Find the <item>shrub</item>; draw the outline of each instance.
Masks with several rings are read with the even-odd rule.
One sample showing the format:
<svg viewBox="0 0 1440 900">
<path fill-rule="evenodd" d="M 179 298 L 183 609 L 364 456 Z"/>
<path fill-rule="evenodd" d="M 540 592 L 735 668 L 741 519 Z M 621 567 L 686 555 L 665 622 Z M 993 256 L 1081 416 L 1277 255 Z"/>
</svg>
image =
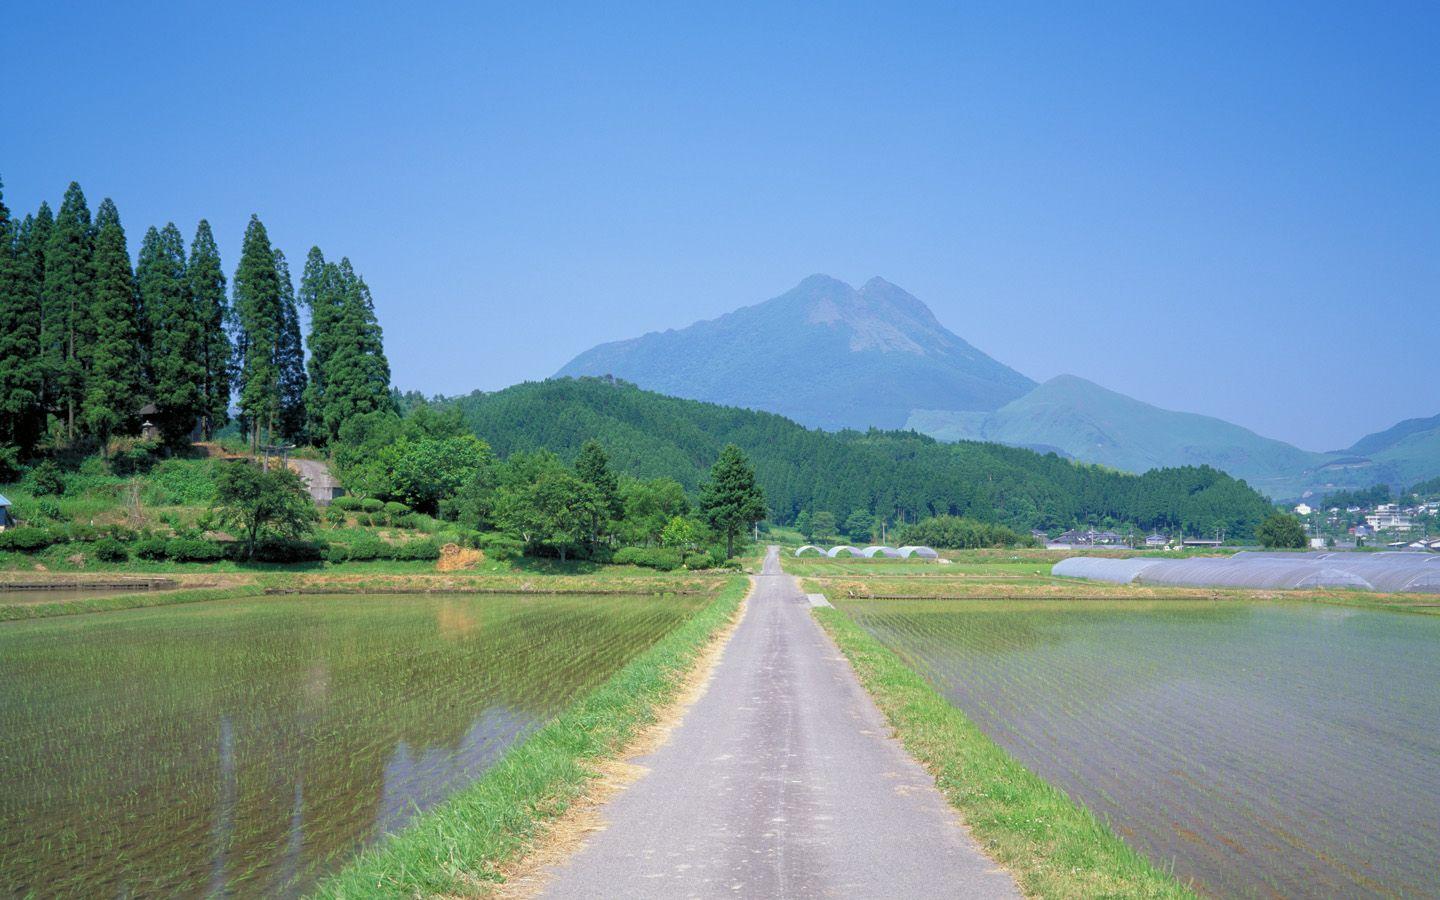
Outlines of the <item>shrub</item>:
<svg viewBox="0 0 1440 900">
<path fill-rule="evenodd" d="M 325 520 L 334 527 L 340 527 L 345 524 L 347 517 L 347 511 L 332 504 L 325 512 Z"/>
<path fill-rule="evenodd" d="M 171 560 L 179 562 L 209 562 L 219 560 L 224 557 L 224 550 L 217 542 L 196 538 L 174 538 L 166 542 L 166 554 Z"/>
<path fill-rule="evenodd" d="M 680 567 L 683 561 L 680 552 L 672 549 L 658 548 L 624 547 L 616 552 L 613 559 L 614 564 L 627 564 L 651 568 L 663 571 L 671 571 Z"/>
<path fill-rule="evenodd" d="M 376 537 L 366 536 L 349 545 L 349 560 L 356 561 L 389 560 L 396 558 L 394 547 Z"/>
<path fill-rule="evenodd" d="M 106 562 L 117 563 L 129 561 L 129 548 L 122 542 L 114 538 L 104 538 L 94 544 L 94 553 L 97 559 Z"/>
<path fill-rule="evenodd" d="M 341 543 L 332 543 L 327 548 L 325 555 L 325 561 L 332 563 L 342 563 L 348 561 L 350 557 L 349 549 L 348 545 Z"/>
<path fill-rule="evenodd" d="M 150 537 L 138 541 L 135 546 L 135 555 L 141 559 L 155 561 L 165 560 L 167 556 L 167 542 L 164 538 Z"/>
<path fill-rule="evenodd" d="M 111 469 L 116 475 L 127 476 L 147 472 L 156 464 L 160 447 L 159 441 L 139 441 L 123 439 L 113 443 L 110 458 Z"/>
<path fill-rule="evenodd" d="M 59 503 L 50 497 L 41 497 L 34 502 L 35 511 L 42 517 L 54 521 L 62 521 L 65 517 Z"/>
<path fill-rule="evenodd" d="M 395 527 L 404 529 L 417 530 L 421 529 L 423 520 L 421 516 L 413 513 L 397 516 L 391 520 L 391 524 Z"/>
<path fill-rule="evenodd" d="M 78 543 L 88 543 L 97 541 L 106 536 L 108 532 L 96 526 L 72 523 L 66 526 L 61 530 L 53 530 L 57 537 L 57 542 L 61 540 Z"/>
<path fill-rule="evenodd" d="M 269 537 L 258 542 L 255 549 L 254 560 L 262 562 L 279 563 L 318 562 L 325 558 L 327 547 L 325 543 L 293 538 Z"/>
<path fill-rule="evenodd" d="M 49 529 L 27 526 L 12 528 L 0 533 L 0 550 L 7 550 L 26 553 L 32 553 L 45 548 L 58 541 L 56 535 Z"/>
<path fill-rule="evenodd" d="M 432 540 L 416 540 L 399 545 L 395 550 L 395 559 L 405 561 L 429 561 L 438 560 L 440 556 L 440 546 Z"/>
<path fill-rule="evenodd" d="M 214 464 L 208 461 L 182 460 L 175 459 L 162 462 L 150 471 L 144 497 L 146 503 L 152 505 L 208 505 L 214 500 L 216 480 Z"/>
<path fill-rule="evenodd" d="M 374 498 L 366 498 L 361 501 L 360 509 L 367 514 L 373 515 L 382 512 L 384 508 L 384 504 L 379 500 Z"/>
<path fill-rule="evenodd" d="M 456 540 L 447 540 L 448 534 L 438 536 L 434 539 L 441 543 L 455 543 L 480 549 L 490 558 L 503 561 L 518 559 L 523 555 L 523 545 L 521 541 L 499 533 L 462 532 L 456 534 Z"/>
<path fill-rule="evenodd" d="M 30 493 L 35 496 L 53 496 L 63 495 L 65 491 L 65 481 L 59 468 L 52 460 L 44 460 L 30 470 L 25 479 L 25 484 Z"/>
<path fill-rule="evenodd" d="M 343 495 L 332 500 L 332 506 L 348 512 L 358 511 L 361 507 L 361 498 L 349 495 Z"/>
<path fill-rule="evenodd" d="M 392 520 L 411 512 L 410 508 L 403 503 L 392 501 L 388 501 L 383 504 L 383 513 Z"/>
</svg>

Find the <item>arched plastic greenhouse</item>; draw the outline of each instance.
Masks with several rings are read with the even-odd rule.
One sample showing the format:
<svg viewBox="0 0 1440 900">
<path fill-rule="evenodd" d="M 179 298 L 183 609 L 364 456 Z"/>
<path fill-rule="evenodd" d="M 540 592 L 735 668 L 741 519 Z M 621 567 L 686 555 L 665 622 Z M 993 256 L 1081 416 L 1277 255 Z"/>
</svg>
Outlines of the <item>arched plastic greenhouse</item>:
<svg viewBox="0 0 1440 900">
<path fill-rule="evenodd" d="M 1265 589 L 1346 588 L 1384 592 L 1440 593 L 1440 555 L 1404 552 L 1358 553 L 1335 552 L 1303 553 L 1240 552 L 1229 558 L 1202 557 L 1187 559 L 1117 559 L 1078 557 L 1061 560 L 1052 569 L 1053 575 L 1118 583 L 1206 587 L 1227 587 Z"/>
</svg>

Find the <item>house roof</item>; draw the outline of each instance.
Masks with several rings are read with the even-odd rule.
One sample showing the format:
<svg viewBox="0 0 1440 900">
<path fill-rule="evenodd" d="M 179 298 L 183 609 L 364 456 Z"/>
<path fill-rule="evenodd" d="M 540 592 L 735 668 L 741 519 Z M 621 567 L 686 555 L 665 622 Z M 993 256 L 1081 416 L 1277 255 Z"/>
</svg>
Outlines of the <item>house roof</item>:
<svg viewBox="0 0 1440 900">
<path fill-rule="evenodd" d="M 158 411 L 158 409 L 154 403 L 148 403 L 139 410 L 138 415 L 143 416 L 150 416 L 155 415 Z"/>
</svg>

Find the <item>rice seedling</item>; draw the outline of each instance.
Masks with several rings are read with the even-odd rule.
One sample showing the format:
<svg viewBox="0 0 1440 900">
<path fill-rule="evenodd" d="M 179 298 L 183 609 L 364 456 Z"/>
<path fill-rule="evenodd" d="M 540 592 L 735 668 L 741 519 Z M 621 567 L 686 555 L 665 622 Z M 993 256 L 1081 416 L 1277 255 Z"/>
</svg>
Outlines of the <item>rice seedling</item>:
<svg viewBox="0 0 1440 900">
<path fill-rule="evenodd" d="M 1131 846 L 1204 893 L 1225 896 L 1428 896 L 1440 893 L 1440 832 L 1433 826 L 1440 799 L 1440 623 L 1431 618 L 1299 603 L 1092 601 L 837 600 L 842 612 L 907 664 L 1024 766 L 1092 810 Z"/>
<path fill-rule="evenodd" d="M 479 778 L 513 746 L 601 684 L 711 601 L 711 596 L 499 596 L 433 595 L 239 599 L 0 624 L 0 895 L 296 895 L 370 845 Z"/>
</svg>

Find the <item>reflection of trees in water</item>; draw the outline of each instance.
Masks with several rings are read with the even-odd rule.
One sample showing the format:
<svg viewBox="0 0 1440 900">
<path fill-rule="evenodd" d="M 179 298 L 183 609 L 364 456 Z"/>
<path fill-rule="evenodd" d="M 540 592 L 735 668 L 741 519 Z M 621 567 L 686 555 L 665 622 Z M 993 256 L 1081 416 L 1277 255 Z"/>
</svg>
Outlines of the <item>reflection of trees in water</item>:
<svg viewBox="0 0 1440 900">
<path fill-rule="evenodd" d="M 0 825 L 0 894 L 40 885 L 96 893 L 199 894 L 223 884 L 251 893 L 274 893 L 298 876 L 300 886 L 377 835 L 376 824 L 394 828 L 413 805 L 430 806 L 484 770 L 514 740 L 599 683 L 695 608 L 694 602 L 628 598 L 353 598 L 215 605 L 86 617 L 8 632 L 0 640 Z"/>
</svg>

